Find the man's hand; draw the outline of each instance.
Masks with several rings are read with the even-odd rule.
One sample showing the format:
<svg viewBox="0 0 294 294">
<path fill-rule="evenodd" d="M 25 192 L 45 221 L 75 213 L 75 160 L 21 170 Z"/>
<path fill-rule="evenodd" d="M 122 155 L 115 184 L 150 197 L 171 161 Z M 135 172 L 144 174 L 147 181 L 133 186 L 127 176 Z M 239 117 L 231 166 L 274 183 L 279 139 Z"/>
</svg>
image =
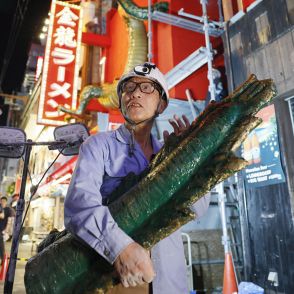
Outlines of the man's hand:
<svg viewBox="0 0 294 294">
<path fill-rule="evenodd" d="M 183 121 L 176 115 L 174 115 L 174 121 L 173 119 L 169 119 L 169 122 L 172 126 L 174 130 L 175 135 L 178 136 L 180 135 L 186 130 L 190 127 L 190 123 L 188 119 L 185 115 L 182 115 Z M 169 132 L 168 131 L 164 131 L 163 134 L 164 140 L 165 142 L 168 136 L 169 136 Z"/>
<path fill-rule="evenodd" d="M 137 243 L 134 242 L 128 245 L 120 254 L 116 259 L 114 263 L 115 268 L 120 277 L 121 282 L 124 287 L 135 286 L 143 284 L 144 282 L 149 283 L 152 281 L 155 276 L 155 274 L 150 256 L 147 250 L 146 250 Z"/>
</svg>

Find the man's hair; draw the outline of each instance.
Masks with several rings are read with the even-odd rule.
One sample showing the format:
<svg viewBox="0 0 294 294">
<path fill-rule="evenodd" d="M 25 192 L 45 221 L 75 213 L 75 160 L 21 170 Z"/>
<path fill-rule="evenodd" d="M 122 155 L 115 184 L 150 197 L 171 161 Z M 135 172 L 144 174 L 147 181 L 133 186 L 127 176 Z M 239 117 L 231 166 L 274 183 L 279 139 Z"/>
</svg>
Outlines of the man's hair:
<svg viewBox="0 0 294 294">
<path fill-rule="evenodd" d="M 1 199 L 1 200 L 5 199 L 4 200 L 8 201 L 8 198 L 6 196 L 2 196 Z"/>
</svg>

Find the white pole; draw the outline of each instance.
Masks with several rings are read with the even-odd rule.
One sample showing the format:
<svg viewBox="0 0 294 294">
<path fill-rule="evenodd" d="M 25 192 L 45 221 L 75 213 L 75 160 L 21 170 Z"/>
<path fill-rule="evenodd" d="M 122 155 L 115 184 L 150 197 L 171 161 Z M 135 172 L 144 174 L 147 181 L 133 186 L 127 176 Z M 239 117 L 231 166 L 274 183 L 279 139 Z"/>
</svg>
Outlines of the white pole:
<svg viewBox="0 0 294 294">
<path fill-rule="evenodd" d="M 153 57 L 152 50 L 152 7 L 151 9 L 152 4 L 152 0 L 148 0 L 148 31 L 147 35 L 148 39 L 148 62 L 151 62 Z"/>
<path fill-rule="evenodd" d="M 207 0 L 200 0 L 201 5 L 202 3 L 203 19 L 203 24 L 204 22 L 203 29 L 205 34 L 205 38 L 206 48 L 208 60 L 208 76 L 209 84 L 210 100 L 213 101 L 215 100 L 215 86 L 213 80 L 212 71 L 212 67 L 213 53 L 212 53 L 210 41 L 209 36 L 209 26 L 207 13 L 207 9 L 206 4 L 207 6 Z"/>
<path fill-rule="evenodd" d="M 224 186 L 223 182 L 219 184 L 216 187 L 218 194 L 218 201 L 221 219 L 222 225 L 222 233 L 223 231 L 222 240 L 222 244 L 224 245 L 224 249 L 225 253 L 231 252 L 230 251 L 230 240 L 228 234 L 227 228 L 226 213 L 225 203 L 226 201 L 226 195 L 224 192 Z"/>
<path fill-rule="evenodd" d="M 189 287 L 189 291 L 192 291 L 193 289 L 193 277 L 192 260 L 191 242 L 191 240 L 189 234 L 181 232 L 182 237 L 186 237 L 187 241 L 188 260 L 187 264 L 188 282 Z"/>
<path fill-rule="evenodd" d="M 193 118 L 193 120 L 195 120 L 197 116 L 193 103 L 193 98 L 192 100 L 191 94 L 189 89 L 186 89 L 185 91 L 188 101 L 192 114 Z"/>
<path fill-rule="evenodd" d="M 225 259 L 226 260 L 227 255 L 231 255 L 231 257 L 233 264 L 234 275 L 237 283 L 235 268 L 231 251 L 230 240 L 227 229 L 226 212 L 225 201 L 226 203 L 226 195 L 224 189 L 224 185 L 222 181 L 221 183 L 216 186 L 216 188 L 218 192 L 218 203 L 220 211 L 222 226 L 222 233 L 223 231 L 222 239 L 222 243 L 224 247 L 225 257 Z M 225 261 L 225 267 L 228 266 Z M 237 292 L 233 292 L 233 294 L 235 293 Z"/>
</svg>

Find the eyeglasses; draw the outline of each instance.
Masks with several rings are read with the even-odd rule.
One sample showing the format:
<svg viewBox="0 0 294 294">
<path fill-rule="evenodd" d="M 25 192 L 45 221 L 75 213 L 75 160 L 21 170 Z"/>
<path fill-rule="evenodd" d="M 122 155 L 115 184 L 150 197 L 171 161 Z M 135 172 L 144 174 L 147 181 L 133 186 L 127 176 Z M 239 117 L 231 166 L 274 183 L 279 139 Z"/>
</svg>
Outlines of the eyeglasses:
<svg viewBox="0 0 294 294">
<path fill-rule="evenodd" d="M 160 86 L 153 82 L 141 82 L 139 83 L 131 81 L 126 81 L 122 86 L 122 92 L 128 94 L 133 93 L 139 85 L 139 87 L 140 91 L 144 93 L 149 94 L 153 93 L 156 88 L 161 95 L 161 90 Z"/>
</svg>

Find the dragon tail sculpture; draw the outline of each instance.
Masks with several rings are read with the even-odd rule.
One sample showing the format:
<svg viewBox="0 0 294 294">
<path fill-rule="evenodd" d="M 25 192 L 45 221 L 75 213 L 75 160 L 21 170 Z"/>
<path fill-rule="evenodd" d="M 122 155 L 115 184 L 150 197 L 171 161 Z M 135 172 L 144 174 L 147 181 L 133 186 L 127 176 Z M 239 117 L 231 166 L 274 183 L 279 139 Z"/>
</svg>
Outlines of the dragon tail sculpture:
<svg viewBox="0 0 294 294">
<path fill-rule="evenodd" d="M 189 129 L 179 137 L 171 136 L 149 166 L 148 170 L 144 171 L 136 185 L 129 189 L 133 182 L 137 181 L 136 177 L 122 189 L 121 197 L 113 197 L 109 207 L 112 215 L 120 227 L 134 239 L 146 248 L 150 248 L 157 242 L 167 236 L 194 217 L 189 207 L 193 203 L 212 188 L 216 184 L 243 168 L 247 163 L 244 159 L 236 157 L 233 152 L 252 129 L 262 121 L 255 117 L 256 112 L 269 103 L 277 93 L 272 80 L 259 81 L 252 75 L 249 80 L 221 102 L 213 103 L 194 121 Z M 46 247 L 37 255 L 30 259 L 26 266 L 25 279 L 27 294 L 56 293 L 102 293 L 117 283 L 113 269 L 107 262 L 92 249 L 82 243 L 69 233 L 61 233 L 56 241 Z"/>
<path fill-rule="evenodd" d="M 148 18 L 148 7 L 140 7 L 135 4 L 132 0 L 118 0 L 118 2 L 128 15 L 129 15 L 134 18 L 141 20 L 147 20 Z M 166 12 L 168 11 L 168 7 L 169 3 L 167 2 L 160 2 L 153 5 L 152 6 L 152 11 L 157 10 L 157 11 Z"/>
</svg>

